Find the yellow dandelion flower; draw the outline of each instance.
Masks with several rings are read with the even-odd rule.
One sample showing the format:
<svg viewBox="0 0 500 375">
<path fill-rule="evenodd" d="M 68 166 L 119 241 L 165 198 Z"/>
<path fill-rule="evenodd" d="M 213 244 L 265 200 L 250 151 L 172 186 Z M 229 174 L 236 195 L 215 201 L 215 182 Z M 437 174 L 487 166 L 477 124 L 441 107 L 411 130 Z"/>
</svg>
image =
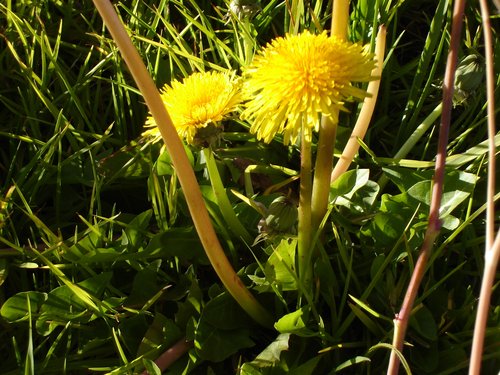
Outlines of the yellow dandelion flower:
<svg viewBox="0 0 500 375">
<path fill-rule="evenodd" d="M 222 130 L 219 126 L 220 121 L 224 119 L 226 115 L 235 110 L 241 101 L 240 87 L 234 76 L 226 73 L 212 71 L 204 73 L 195 73 L 181 81 L 173 80 L 170 85 L 165 85 L 161 91 L 161 97 L 170 115 L 179 135 L 189 144 L 199 144 L 197 137 L 202 133 L 213 125 L 215 132 L 207 130 L 205 136 L 211 137 Z M 151 115 L 147 118 L 145 126 L 151 128 L 144 132 L 142 136 L 153 136 L 155 141 L 161 140 L 161 136 L 154 119 Z"/>
<path fill-rule="evenodd" d="M 366 82 L 372 79 L 371 72 L 374 66 L 373 55 L 367 52 L 361 45 L 343 41 L 335 37 L 330 37 L 324 32 L 316 36 L 307 31 L 301 34 L 277 38 L 269 44 L 255 57 L 253 62 L 245 71 L 247 79 L 244 85 L 244 97 L 249 99 L 241 118 L 251 121 L 251 132 L 256 134 L 258 139 L 270 142 L 277 133 L 284 133 L 284 143 L 295 142 L 303 123 L 317 130 L 319 112 L 329 116 L 334 108 L 343 109 L 344 102 L 351 97 L 361 99 L 366 96 L 365 91 L 353 86 L 351 82 Z"/>
</svg>

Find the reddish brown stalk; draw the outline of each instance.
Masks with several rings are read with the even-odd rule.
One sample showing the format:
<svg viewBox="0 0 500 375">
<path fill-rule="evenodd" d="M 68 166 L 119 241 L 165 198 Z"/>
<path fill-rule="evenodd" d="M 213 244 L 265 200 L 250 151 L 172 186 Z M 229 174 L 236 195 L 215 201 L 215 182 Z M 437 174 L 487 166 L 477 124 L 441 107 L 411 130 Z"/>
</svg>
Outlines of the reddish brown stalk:
<svg viewBox="0 0 500 375">
<path fill-rule="evenodd" d="M 159 357 L 154 362 L 162 372 L 164 371 L 174 363 L 188 351 L 193 345 L 193 341 L 187 341 L 184 337 L 168 349 Z M 148 375 L 148 371 L 144 371 L 141 375 Z"/>
<path fill-rule="evenodd" d="M 486 237 L 485 258 L 483 276 L 474 330 L 473 341 L 471 351 L 469 370 L 469 375 L 479 375 L 480 373 L 485 334 L 494 280 L 500 254 L 500 231 L 495 241 L 494 215 L 495 213 L 494 205 L 495 185 L 495 158 L 496 150 L 494 138 L 496 131 L 495 121 L 494 72 L 493 61 L 494 63 L 493 46 L 490 18 L 488 7 L 486 0 L 480 0 L 481 13 L 483 26 L 485 50 L 486 68 L 487 106 L 488 134 L 489 139 L 488 146 L 488 181 L 487 200 L 486 223 Z"/>
<path fill-rule="evenodd" d="M 439 216 L 444 181 L 446 154 L 451 116 L 454 82 L 463 17 L 465 0 L 457 0 L 454 5 L 450 43 L 443 85 L 443 106 L 435 167 L 434 182 L 432 189 L 428 226 L 422 247 L 409 284 L 406 293 L 401 309 L 394 319 L 395 329 L 394 327 L 393 345 L 394 349 L 391 353 L 387 375 L 398 375 L 400 361 L 395 350 L 402 352 L 404 340 L 411 312 L 417 293 L 425 272 L 426 267 L 434 242 L 440 231 L 441 223 Z"/>
</svg>

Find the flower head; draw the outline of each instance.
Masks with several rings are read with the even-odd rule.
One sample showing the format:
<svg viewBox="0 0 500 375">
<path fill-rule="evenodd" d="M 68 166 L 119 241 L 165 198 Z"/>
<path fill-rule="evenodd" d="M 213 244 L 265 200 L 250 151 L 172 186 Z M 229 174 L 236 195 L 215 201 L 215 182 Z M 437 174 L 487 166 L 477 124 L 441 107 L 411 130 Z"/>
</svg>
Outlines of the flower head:
<svg viewBox="0 0 500 375">
<path fill-rule="evenodd" d="M 329 116 L 334 108 L 343 109 L 344 102 L 351 97 L 362 99 L 367 95 L 363 90 L 353 86 L 351 82 L 366 82 L 372 79 L 371 72 L 374 67 L 373 55 L 369 53 L 360 45 L 347 42 L 334 37 L 327 36 L 326 31 L 316 36 L 307 31 L 301 34 L 277 38 L 269 44 L 255 57 L 253 62 L 245 71 L 247 78 L 244 88 L 244 94 L 249 100 L 241 117 L 252 122 L 251 131 L 266 142 L 270 142 L 276 133 L 284 133 L 284 143 L 295 142 L 302 125 L 317 128 L 319 112 Z"/>
<path fill-rule="evenodd" d="M 212 71 L 204 73 L 195 73 L 181 81 L 173 80 L 170 85 L 165 85 L 161 91 L 161 97 L 180 136 L 186 139 L 187 144 L 195 144 L 204 143 L 205 138 L 213 138 L 222 130 L 218 124 L 226 115 L 235 110 L 241 100 L 240 89 L 233 76 L 225 73 Z M 150 115 L 146 121 L 146 127 L 150 128 L 142 134 L 146 136 L 151 135 L 158 141 L 161 137 L 154 118 Z"/>
</svg>

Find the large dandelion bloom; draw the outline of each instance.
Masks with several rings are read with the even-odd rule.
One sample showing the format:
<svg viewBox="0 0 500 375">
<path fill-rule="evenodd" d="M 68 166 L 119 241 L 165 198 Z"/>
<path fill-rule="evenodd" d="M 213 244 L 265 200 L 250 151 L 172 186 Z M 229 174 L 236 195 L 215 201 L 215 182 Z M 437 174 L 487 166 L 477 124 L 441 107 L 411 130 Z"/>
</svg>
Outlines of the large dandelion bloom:
<svg viewBox="0 0 500 375">
<path fill-rule="evenodd" d="M 235 110 L 241 100 L 240 88 L 233 75 L 214 71 L 203 73 L 195 73 L 181 81 L 173 80 L 170 85 L 165 85 L 161 92 L 161 97 L 178 133 L 189 144 L 205 143 L 199 139 L 201 133 L 205 133 L 200 138 L 209 138 L 221 130 L 219 126 L 221 121 L 231 112 Z M 161 137 L 154 118 L 150 115 L 146 121 L 146 127 L 151 127 L 142 134 L 152 136 L 158 141 Z"/>
<path fill-rule="evenodd" d="M 253 62 L 245 71 L 247 78 L 244 88 L 244 96 L 249 99 L 241 118 L 251 120 L 251 133 L 256 133 L 258 139 L 270 142 L 277 133 L 284 133 L 284 143 L 295 142 L 303 124 L 317 130 L 319 113 L 330 115 L 334 109 L 343 109 L 344 101 L 350 98 L 363 99 L 366 95 L 365 91 L 353 86 L 351 82 L 366 82 L 372 80 L 371 73 L 374 66 L 373 55 L 360 45 L 347 42 L 332 36 L 327 36 L 326 31 L 316 36 L 307 31 L 301 34 L 277 38 L 269 44 L 255 57 Z"/>
</svg>

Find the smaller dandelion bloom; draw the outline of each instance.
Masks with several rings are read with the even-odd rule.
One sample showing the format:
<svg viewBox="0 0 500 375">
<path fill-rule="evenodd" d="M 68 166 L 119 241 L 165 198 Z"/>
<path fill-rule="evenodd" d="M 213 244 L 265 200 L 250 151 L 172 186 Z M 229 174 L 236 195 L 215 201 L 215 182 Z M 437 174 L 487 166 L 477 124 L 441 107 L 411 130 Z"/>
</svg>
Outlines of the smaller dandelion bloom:
<svg viewBox="0 0 500 375">
<path fill-rule="evenodd" d="M 373 54 L 368 53 L 363 46 L 344 41 L 334 37 L 330 37 L 324 32 L 316 36 L 307 31 L 301 34 L 277 38 L 265 47 L 254 59 L 253 63 L 245 69 L 246 81 L 244 85 L 244 97 L 249 99 L 241 118 L 251 121 L 251 132 L 256 134 L 259 139 L 270 142 L 277 133 L 284 133 L 284 144 L 294 143 L 303 125 L 317 129 L 319 114 L 330 115 L 335 108 L 342 109 L 345 101 L 352 97 L 361 99 L 366 96 L 365 91 L 353 86 L 351 82 L 366 82 L 372 80 L 371 72 L 374 67 Z"/>
<path fill-rule="evenodd" d="M 169 85 L 165 85 L 161 91 L 161 97 L 178 133 L 189 144 L 195 144 L 206 143 L 202 140 L 196 139 L 200 136 L 204 138 L 212 138 L 221 131 L 220 123 L 230 112 L 234 111 L 241 101 L 240 87 L 234 76 L 226 73 L 212 71 L 204 73 L 195 73 L 186 78 L 181 82 L 175 80 Z M 160 140 L 161 137 L 154 118 L 150 115 L 146 121 L 146 127 L 150 128 L 143 133 L 144 136 L 153 136 L 155 141 Z"/>
</svg>

